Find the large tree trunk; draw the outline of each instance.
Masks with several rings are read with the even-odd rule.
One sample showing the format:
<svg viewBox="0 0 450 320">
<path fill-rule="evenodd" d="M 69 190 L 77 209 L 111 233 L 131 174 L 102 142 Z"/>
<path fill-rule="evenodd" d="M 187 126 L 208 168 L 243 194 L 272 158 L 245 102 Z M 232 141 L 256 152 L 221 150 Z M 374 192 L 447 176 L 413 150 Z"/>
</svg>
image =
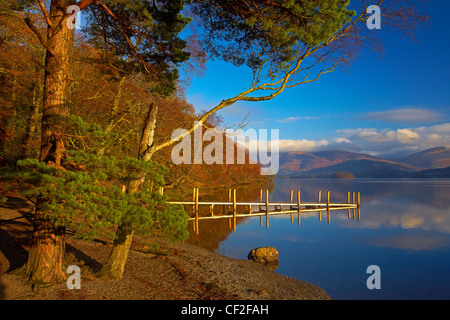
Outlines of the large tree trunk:
<svg viewBox="0 0 450 320">
<path fill-rule="evenodd" d="M 132 227 L 122 224 L 118 229 L 116 233 L 116 237 L 113 244 L 110 254 L 106 262 L 97 276 L 104 276 L 113 279 L 121 279 L 123 274 L 130 249 L 134 230 Z"/>
<path fill-rule="evenodd" d="M 34 87 L 33 92 L 33 97 L 28 116 L 24 141 L 22 153 L 22 157 L 27 158 L 34 157 L 33 151 L 33 147 L 32 142 L 35 135 L 36 130 L 39 123 L 40 113 L 39 106 L 41 101 L 40 93 L 42 89 L 39 84 Z"/>
<path fill-rule="evenodd" d="M 63 129 L 62 121 L 68 114 L 66 102 L 69 72 L 69 59 L 73 41 L 74 30 L 67 27 L 66 9 L 70 4 L 70 0 L 52 0 L 50 10 L 50 19 L 52 26 L 48 25 L 47 34 L 44 88 L 43 95 L 43 105 L 42 128 L 40 161 L 52 166 L 63 169 L 61 163 L 64 147 L 62 135 Z M 64 228 L 56 226 L 47 218 L 42 206 L 46 199 L 38 199 L 35 214 L 34 223 L 33 240 L 27 263 L 22 269 L 29 278 L 35 288 L 60 282 L 67 278 L 65 271 L 66 264 L 65 253 Z"/>
<path fill-rule="evenodd" d="M 118 227 L 118 228 L 111 252 L 106 262 L 99 273 L 99 275 L 115 279 L 119 279 L 122 278 L 128 256 L 131 246 L 134 229 L 130 226 L 123 224 Z M 152 149 L 156 124 L 156 118 L 158 107 L 155 105 L 150 105 L 145 121 L 138 152 L 138 158 L 147 161 L 149 161 L 154 153 Z M 134 180 L 129 183 L 127 190 L 130 193 L 137 192 L 144 181 L 145 176 L 142 176 L 138 179 Z"/>
<path fill-rule="evenodd" d="M 45 213 L 40 209 L 45 199 L 38 199 L 35 213 L 33 235 L 33 242 L 29 254 L 28 260 L 22 270 L 27 276 L 34 290 L 50 285 L 64 281 L 66 278 L 65 268 L 66 270 L 65 247 L 64 235 L 65 229 L 62 227 L 55 227 L 52 222 L 45 218 Z"/>
<path fill-rule="evenodd" d="M 123 89 L 124 84 L 126 80 L 126 76 L 121 76 L 121 77 L 118 84 L 117 93 L 115 97 L 113 105 L 110 113 L 108 122 L 104 130 L 104 132 L 109 134 L 113 131 L 114 127 L 116 124 L 115 122 L 117 117 L 119 113 L 120 101 L 122 95 Z M 106 141 L 103 141 L 100 147 L 97 152 L 98 157 L 99 156 L 103 156 L 105 152 L 106 148 Z"/>
</svg>

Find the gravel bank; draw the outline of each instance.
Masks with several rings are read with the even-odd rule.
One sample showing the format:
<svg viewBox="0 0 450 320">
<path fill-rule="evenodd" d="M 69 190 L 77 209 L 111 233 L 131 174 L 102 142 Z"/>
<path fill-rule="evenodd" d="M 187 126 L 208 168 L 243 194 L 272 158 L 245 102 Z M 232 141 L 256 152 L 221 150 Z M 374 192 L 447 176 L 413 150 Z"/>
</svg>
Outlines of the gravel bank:
<svg viewBox="0 0 450 320">
<path fill-rule="evenodd" d="M 6 272 L 23 264 L 26 259 L 31 237 L 31 211 L 32 205 L 17 195 L 10 196 L 10 202 L 0 205 L 0 299 L 7 300 L 143 300 L 248 300 L 277 300 L 330 299 L 323 289 L 314 285 L 276 273 L 253 261 L 234 259 L 212 253 L 205 249 L 184 243 L 172 243 L 159 239 L 155 239 L 160 248 L 151 250 L 140 243 L 137 236 L 131 251 L 123 277 L 119 280 L 100 279 L 93 277 L 92 270 L 98 270 L 109 254 L 111 246 L 103 243 L 84 241 L 67 236 L 67 247 L 69 264 L 79 264 L 82 270 L 81 290 L 68 290 L 65 283 L 42 289 L 36 295 L 21 277 Z"/>
</svg>

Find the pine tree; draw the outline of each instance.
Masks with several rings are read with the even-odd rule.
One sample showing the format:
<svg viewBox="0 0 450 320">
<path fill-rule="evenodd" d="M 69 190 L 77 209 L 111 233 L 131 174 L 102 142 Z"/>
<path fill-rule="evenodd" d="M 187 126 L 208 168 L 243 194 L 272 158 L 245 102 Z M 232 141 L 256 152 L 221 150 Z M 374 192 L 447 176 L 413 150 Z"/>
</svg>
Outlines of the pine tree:
<svg viewBox="0 0 450 320">
<path fill-rule="evenodd" d="M 53 227 L 63 231 L 70 229 L 76 237 L 87 239 L 101 238 L 108 241 L 114 240 L 118 229 L 125 228 L 144 234 L 158 234 L 170 240 L 186 240 L 187 215 L 181 206 L 167 204 L 165 196 L 159 193 L 159 187 L 164 186 L 164 175 L 168 173 L 165 167 L 152 161 L 145 161 L 134 158 L 117 159 L 112 156 L 100 156 L 93 152 L 105 133 L 96 125 L 88 124 L 78 117 L 71 116 L 66 119 L 66 131 L 76 131 L 80 139 L 74 143 L 76 150 L 66 150 L 61 162 L 62 168 L 50 166 L 36 159 L 19 160 L 17 164 L 21 169 L 20 174 L 17 178 L 21 183 L 21 192 L 28 197 L 36 199 L 41 205 L 39 209 L 42 213 L 42 219 L 51 223 Z M 123 188 L 143 175 L 147 178 L 141 189 L 131 193 Z M 31 279 L 31 284 L 36 288 L 50 284 L 38 279 Z"/>
<path fill-rule="evenodd" d="M 93 15 L 101 14 L 98 26 L 105 36 L 109 33 L 111 38 L 122 44 L 114 55 L 127 55 L 134 63 L 136 68 L 140 68 L 158 80 L 154 90 L 164 93 L 172 91 L 178 74 L 175 65 L 188 58 L 189 54 L 184 50 L 185 42 L 177 37 L 188 21 L 179 14 L 184 5 L 183 1 L 160 1 L 156 2 L 144 1 L 111 1 L 99 2 L 92 0 L 84 0 L 77 2 L 70 0 L 51 0 L 49 11 L 42 1 L 38 1 L 43 17 L 47 24 L 47 33 L 44 37 L 30 16 L 25 16 L 24 21 L 31 31 L 35 34 L 46 51 L 43 99 L 42 134 L 39 161 L 60 170 L 67 170 L 64 166 L 63 160 L 66 150 L 64 142 L 65 130 L 65 119 L 69 116 L 67 101 L 70 76 L 69 69 L 75 30 L 69 27 L 69 18 L 68 9 L 70 5 L 77 5 L 80 10 L 92 9 Z M 55 224 L 45 211 L 48 202 L 52 203 L 52 198 L 38 197 L 36 207 L 34 222 L 33 241 L 27 262 L 22 269 L 36 288 L 42 285 L 60 282 L 66 278 L 65 267 L 65 245 L 64 240 L 65 228 L 64 224 Z M 14 2 L 11 10 L 23 11 L 34 6 L 36 1 Z M 120 64 L 114 66 L 120 68 Z"/>
<path fill-rule="evenodd" d="M 66 25 L 70 16 L 67 12 L 68 6 L 76 4 L 83 13 L 90 12 L 90 26 L 84 31 L 92 40 L 104 45 L 103 60 L 118 71 L 126 74 L 132 70 L 147 74 L 154 84 L 149 90 L 165 96 L 174 90 L 179 64 L 189 58 L 185 41 L 178 36 L 190 20 L 181 14 L 185 4 L 192 4 L 191 8 L 202 20 L 201 28 L 204 32 L 203 45 L 212 57 L 217 57 L 238 65 L 246 64 L 254 70 L 254 78 L 250 88 L 229 99 L 224 99 L 221 103 L 202 115 L 201 122 L 219 110 L 239 101 L 259 101 L 272 99 L 288 87 L 315 81 L 323 74 L 332 71 L 336 65 L 349 62 L 355 47 L 360 48 L 366 39 L 358 28 L 365 22 L 365 8 L 353 19 L 354 12 L 347 9 L 349 0 L 235 0 L 231 1 L 213 0 L 170 0 L 148 1 L 106 0 L 101 2 L 94 0 L 51 0 L 48 11 L 42 1 L 37 1 L 43 18 L 47 25 L 46 36 L 42 35 L 29 15 L 24 21 L 46 51 L 43 104 L 42 136 L 39 161 L 56 171 L 45 171 L 35 163 L 21 163 L 36 172 L 55 175 L 53 183 L 59 183 L 57 177 L 61 172 L 72 171 L 65 159 L 65 120 L 68 116 L 67 95 L 70 82 L 70 61 L 74 32 Z M 59 204 L 49 197 L 60 197 L 53 192 L 47 197 L 38 197 L 35 217 L 32 246 L 24 270 L 34 283 L 55 283 L 65 278 L 64 266 L 65 262 L 64 245 L 65 219 L 60 220 L 44 212 Z M 149 103 L 137 158 L 149 162 L 154 153 L 175 143 L 177 139 L 155 144 L 153 139 L 158 106 L 154 103 Z M 384 19 L 393 18 L 393 26 L 410 31 L 420 18 L 409 0 L 393 0 L 385 3 Z M 140 193 L 148 171 L 142 170 L 136 180 L 129 182 L 126 193 Z M 14 5 L 11 10 L 25 10 L 30 4 L 35 12 L 36 1 L 11 1 Z M 121 215 L 123 224 L 117 228 L 125 234 L 132 234 L 131 222 Z M 120 255 L 122 271 L 128 250 L 120 250 Z M 293 76 L 302 72 L 308 73 L 302 80 L 293 82 Z M 132 237 L 117 236 L 118 242 L 129 242 Z M 309 71 L 319 69 L 315 78 L 308 79 Z M 89 179 L 84 174 L 63 179 Z M 313 58 L 310 64 L 303 64 L 306 58 Z M 75 203 L 72 197 L 60 200 Z M 261 77 L 262 71 L 266 72 L 265 81 Z M 194 125 L 188 132 L 196 130 Z M 51 191 L 44 188 L 43 192 Z"/>
</svg>

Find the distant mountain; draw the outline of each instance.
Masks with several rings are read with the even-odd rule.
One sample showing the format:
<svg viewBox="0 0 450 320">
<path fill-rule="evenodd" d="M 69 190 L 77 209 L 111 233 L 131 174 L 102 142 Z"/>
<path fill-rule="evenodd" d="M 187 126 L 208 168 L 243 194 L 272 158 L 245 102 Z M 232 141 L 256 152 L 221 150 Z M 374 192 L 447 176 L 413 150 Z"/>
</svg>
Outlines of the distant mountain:
<svg viewBox="0 0 450 320">
<path fill-rule="evenodd" d="M 290 152 L 280 153 L 280 168 L 277 176 L 301 177 L 306 178 L 328 178 L 337 173 L 348 173 L 353 175 L 357 178 L 407 178 L 448 177 L 450 168 L 435 170 L 426 170 L 432 168 L 450 167 L 450 150 L 443 147 L 426 150 L 409 156 L 397 161 L 393 161 L 387 160 L 361 153 L 357 153 L 333 150 L 308 153 L 306 152 Z"/>
<path fill-rule="evenodd" d="M 286 174 L 306 172 L 310 170 L 332 166 L 349 160 L 360 160 L 364 159 L 371 160 L 377 160 L 378 158 L 365 154 L 343 151 L 332 150 L 328 151 L 322 151 L 310 153 L 304 152 L 288 152 L 280 153 L 279 159 L 280 167 L 279 174 Z"/>
<path fill-rule="evenodd" d="M 381 159 L 370 155 L 369 155 L 362 153 L 357 153 L 345 151 L 331 150 L 327 150 L 329 151 L 319 151 L 314 153 L 316 156 L 324 158 L 330 161 L 339 163 L 342 162 L 349 160 L 360 160 L 364 159 L 373 160 L 379 160 Z"/>
<path fill-rule="evenodd" d="M 439 148 L 434 148 L 426 150 L 416 153 L 404 158 L 395 161 L 399 162 L 416 166 L 421 167 L 425 169 L 432 169 L 450 167 L 450 149 L 445 147 L 437 147 Z"/>
<path fill-rule="evenodd" d="M 303 173 L 317 177 L 327 178 L 338 172 L 347 172 L 352 174 L 357 178 L 404 178 L 408 177 L 413 173 L 419 171 L 419 168 L 408 165 L 380 159 L 381 160 L 360 159 L 362 160 L 350 160 L 334 165 L 326 167 L 313 169 Z"/>
</svg>

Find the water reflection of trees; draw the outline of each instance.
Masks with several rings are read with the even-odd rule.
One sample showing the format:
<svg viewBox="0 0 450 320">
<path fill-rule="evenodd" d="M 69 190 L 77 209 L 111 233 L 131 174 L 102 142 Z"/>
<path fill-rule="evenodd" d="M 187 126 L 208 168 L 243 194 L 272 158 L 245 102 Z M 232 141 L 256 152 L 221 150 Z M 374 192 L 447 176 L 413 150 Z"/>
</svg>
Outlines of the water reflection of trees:
<svg viewBox="0 0 450 320">
<path fill-rule="evenodd" d="M 192 221 L 188 226 L 190 236 L 187 242 L 191 244 L 194 244 L 212 251 L 218 250 L 221 241 L 224 241 L 233 230 L 231 220 L 227 218 L 222 219 L 208 219 L 199 221 L 199 233 L 193 232 Z M 260 194 L 260 190 L 271 189 L 273 190 L 273 184 L 252 184 L 236 188 L 236 198 L 237 202 L 242 201 L 259 201 Z M 224 188 L 225 189 L 215 190 L 199 189 L 199 201 L 228 201 L 229 197 L 228 189 Z M 214 206 L 214 215 L 226 214 L 229 208 L 222 206 Z M 199 216 L 206 216 L 210 215 L 209 206 L 199 206 Z M 245 221 L 250 218 L 237 218 L 237 224 L 243 223 Z M 186 212 L 192 216 L 192 206 L 186 206 Z M 245 208 L 237 206 L 237 212 L 240 213 L 244 212 Z M 191 198 L 185 200 L 193 200 Z"/>
</svg>

